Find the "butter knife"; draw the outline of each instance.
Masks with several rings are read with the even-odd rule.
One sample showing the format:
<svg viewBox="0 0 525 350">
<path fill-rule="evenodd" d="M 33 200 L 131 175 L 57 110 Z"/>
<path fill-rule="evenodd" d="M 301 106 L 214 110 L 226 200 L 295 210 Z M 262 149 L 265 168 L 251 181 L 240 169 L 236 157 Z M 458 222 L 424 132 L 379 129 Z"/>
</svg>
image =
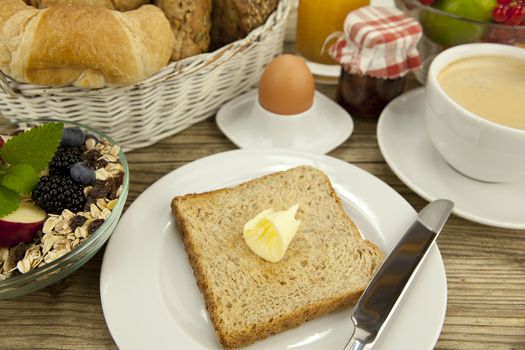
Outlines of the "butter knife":
<svg viewBox="0 0 525 350">
<path fill-rule="evenodd" d="M 352 320 L 354 324 L 354 333 L 344 350 L 359 350 L 370 349 L 379 336 L 407 289 L 425 257 L 448 219 L 454 205 L 452 201 L 439 199 L 430 203 L 421 210 L 415 221 L 408 229 L 401 239 L 384 261 L 361 296 L 353 311 Z"/>
</svg>

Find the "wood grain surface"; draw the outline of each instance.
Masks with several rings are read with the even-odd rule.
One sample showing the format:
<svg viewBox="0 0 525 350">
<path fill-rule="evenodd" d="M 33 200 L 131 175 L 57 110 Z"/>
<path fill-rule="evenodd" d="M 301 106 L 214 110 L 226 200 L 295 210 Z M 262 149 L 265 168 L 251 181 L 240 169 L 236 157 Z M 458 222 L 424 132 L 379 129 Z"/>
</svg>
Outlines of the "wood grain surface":
<svg viewBox="0 0 525 350">
<path fill-rule="evenodd" d="M 499 229 L 473 223 L 453 216 L 447 224 L 438 241 L 445 264 L 448 282 L 448 304 L 445 322 L 436 349 L 525 349 L 525 231 Z M 82 268 L 58 284 L 43 290 L 11 300 L 0 300 L 0 349 L 112 349 L 116 348 L 105 323 L 100 302 L 99 281 L 103 249 Z M 134 151 L 127 154 L 131 172 L 131 184 L 128 204 L 160 177 L 184 164 L 208 155 L 237 148 L 218 130 L 213 117 L 152 146 Z M 377 120 L 355 119 L 355 128 L 353 136 L 329 155 L 351 163 L 375 175 L 391 186 L 412 204 L 416 210 L 421 209 L 427 202 L 410 190 L 397 178 L 386 164 L 378 148 L 376 137 Z M 318 87 L 332 99 L 335 94 L 335 87 Z M 9 128 L 5 120 L 0 118 L 0 134 Z M 151 349 L 155 349 L 153 339 Z"/>
</svg>

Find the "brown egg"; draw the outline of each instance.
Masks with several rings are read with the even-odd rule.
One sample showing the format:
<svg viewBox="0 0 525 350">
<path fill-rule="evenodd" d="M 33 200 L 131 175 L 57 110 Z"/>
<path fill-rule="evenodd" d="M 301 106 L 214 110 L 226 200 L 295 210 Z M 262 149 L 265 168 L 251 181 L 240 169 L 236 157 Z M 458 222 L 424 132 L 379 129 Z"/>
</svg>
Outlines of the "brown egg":
<svg viewBox="0 0 525 350">
<path fill-rule="evenodd" d="M 304 112 L 312 106 L 314 97 L 315 86 L 313 77 L 309 69 L 302 58 L 289 54 L 285 54 L 275 58 L 266 68 L 260 79 L 258 96 L 259 102 L 263 108 L 273 113 L 284 115 L 290 115 Z"/>
</svg>

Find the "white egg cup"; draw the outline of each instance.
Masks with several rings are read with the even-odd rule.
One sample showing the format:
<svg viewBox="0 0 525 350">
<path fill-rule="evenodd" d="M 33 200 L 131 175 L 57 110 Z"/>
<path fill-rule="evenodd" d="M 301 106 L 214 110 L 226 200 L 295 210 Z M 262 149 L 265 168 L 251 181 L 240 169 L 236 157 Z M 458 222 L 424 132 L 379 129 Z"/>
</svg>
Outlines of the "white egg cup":
<svg viewBox="0 0 525 350">
<path fill-rule="evenodd" d="M 222 132 L 234 143 L 241 148 L 253 149 L 258 148 L 280 148 L 297 150 L 320 154 L 327 153 L 341 144 L 350 136 L 353 130 L 353 122 L 351 116 L 337 104 L 319 92 L 315 91 L 313 105 L 306 111 L 298 114 L 288 115 L 282 115 L 271 112 L 262 107 L 258 100 L 257 90 L 253 90 L 222 106 L 217 115 L 216 121 Z"/>
<path fill-rule="evenodd" d="M 319 114 L 315 113 L 315 98 L 311 107 L 302 113 L 289 115 L 282 115 L 271 112 L 264 108 L 257 98 L 253 104 L 253 111 L 248 116 L 251 120 L 253 126 L 259 128 L 265 146 L 279 148 L 293 148 L 295 144 L 301 144 L 307 142 L 316 136 L 315 132 L 322 122 Z"/>
</svg>

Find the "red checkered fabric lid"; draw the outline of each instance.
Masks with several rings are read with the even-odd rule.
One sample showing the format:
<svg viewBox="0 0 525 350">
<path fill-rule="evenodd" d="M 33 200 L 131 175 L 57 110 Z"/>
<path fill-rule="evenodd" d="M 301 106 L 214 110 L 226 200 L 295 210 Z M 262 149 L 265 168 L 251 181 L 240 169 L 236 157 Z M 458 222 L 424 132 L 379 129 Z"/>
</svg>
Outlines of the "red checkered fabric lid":
<svg viewBox="0 0 525 350">
<path fill-rule="evenodd" d="M 344 33 L 335 33 L 330 36 L 327 41 L 337 38 L 336 42 L 329 49 L 330 55 L 348 72 L 352 74 L 367 75 L 380 78 L 396 78 L 404 75 L 413 70 L 417 69 L 421 64 L 419 53 L 417 49 L 417 44 L 422 35 L 422 29 L 419 23 L 396 8 L 366 6 L 349 13 L 344 24 Z"/>
</svg>

